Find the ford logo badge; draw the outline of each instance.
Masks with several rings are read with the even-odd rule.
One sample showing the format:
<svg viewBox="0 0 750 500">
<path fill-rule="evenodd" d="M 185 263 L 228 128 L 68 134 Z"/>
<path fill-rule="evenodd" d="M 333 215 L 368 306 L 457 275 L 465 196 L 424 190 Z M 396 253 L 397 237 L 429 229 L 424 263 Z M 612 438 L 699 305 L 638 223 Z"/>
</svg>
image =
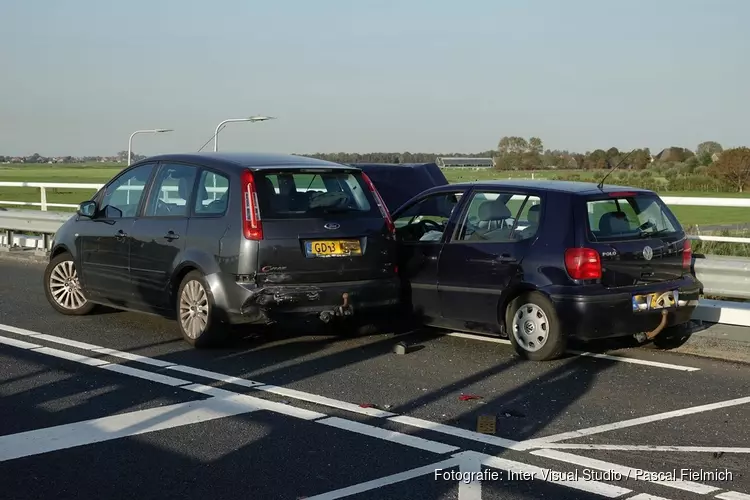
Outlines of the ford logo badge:
<svg viewBox="0 0 750 500">
<path fill-rule="evenodd" d="M 336 223 L 326 223 L 324 226 L 325 229 L 331 230 L 335 230 L 340 228 L 340 225 Z"/>
</svg>

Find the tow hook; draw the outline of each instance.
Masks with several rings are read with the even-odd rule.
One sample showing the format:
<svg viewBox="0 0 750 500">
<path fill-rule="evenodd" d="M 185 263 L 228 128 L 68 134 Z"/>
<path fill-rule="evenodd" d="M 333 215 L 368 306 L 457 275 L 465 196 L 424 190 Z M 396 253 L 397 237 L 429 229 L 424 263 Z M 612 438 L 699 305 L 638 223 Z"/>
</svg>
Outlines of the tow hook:
<svg viewBox="0 0 750 500">
<path fill-rule="evenodd" d="M 342 297 L 343 301 L 342 305 L 336 307 L 329 311 L 325 311 L 321 312 L 319 316 L 320 320 L 324 323 L 328 323 L 335 317 L 345 317 L 352 316 L 354 312 L 353 308 L 349 302 L 349 293 L 343 293 Z"/>
<path fill-rule="evenodd" d="M 655 329 L 650 332 L 646 333 L 639 333 L 634 335 L 637 341 L 644 342 L 648 340 L 652 340 L 666 327 L 668 319 L 668 311 L 664 310 L 666 311 L 662 311 L 661 320 L 659 324 Z"/>
</svg>

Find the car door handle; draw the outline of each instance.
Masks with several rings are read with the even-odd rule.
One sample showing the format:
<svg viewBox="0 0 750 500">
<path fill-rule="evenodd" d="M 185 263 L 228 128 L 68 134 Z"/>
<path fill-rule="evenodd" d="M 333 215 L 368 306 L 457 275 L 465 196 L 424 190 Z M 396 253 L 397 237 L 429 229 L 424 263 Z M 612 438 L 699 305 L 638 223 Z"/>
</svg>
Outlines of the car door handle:
<svg viewBox="0 0 750 500">
<path fill-rule="evenodd" d="M 116 234 L 115 233 L 115 237 L 117 240 L 121 240 L 123 239 L 128 235 L 123 230 L 118 230 Z"/>
<path fill-rule="evenodd" d="M 179 239 L 179 235 L 173 232 L 174 231 L 169 231 L 168 233 L 164 235 L 164 239 L 170 240 L 174 240 Z"/>
<path fill-rule="evenodd" d="M 495 259 L 496 264 L 497 263 L 515 263 L 516 259 L 510 255 L 508 254 L 503 254 L 499 256 Z"/>
</svg>

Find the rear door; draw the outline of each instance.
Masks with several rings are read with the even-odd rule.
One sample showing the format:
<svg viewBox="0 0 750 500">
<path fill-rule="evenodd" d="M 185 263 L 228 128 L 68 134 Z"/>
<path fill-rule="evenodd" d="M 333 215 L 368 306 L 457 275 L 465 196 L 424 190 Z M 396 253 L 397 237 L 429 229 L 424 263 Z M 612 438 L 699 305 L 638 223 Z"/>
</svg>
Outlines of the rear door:
<svg viewBox="0 0 750 500">
<path fill-rule="evenodd" d="M 586 221 L 587 245 L 599 252 L 602 260 L 602 283 L 607 287 L 624 287 L 659 283 L 679 279 L 689 270 L 689 262 L 685 267 L 682 255 L 689 256 L 689 243 L 679 222 L 662 200 L 654 192 L 630 192 L 614 192 L 585 197 L 582 209 Z"/>
<path fill-rule="evenodd" d="M 264 170 L 254 172 L 263 231 L 263 240 L 259 242 L 257 278 L 260 284 L 304 284 L 358 281 L 395 277 L 395 239 L 361 171 L 354 169 L 287 168 L 277 171 Z"/>
</svg>

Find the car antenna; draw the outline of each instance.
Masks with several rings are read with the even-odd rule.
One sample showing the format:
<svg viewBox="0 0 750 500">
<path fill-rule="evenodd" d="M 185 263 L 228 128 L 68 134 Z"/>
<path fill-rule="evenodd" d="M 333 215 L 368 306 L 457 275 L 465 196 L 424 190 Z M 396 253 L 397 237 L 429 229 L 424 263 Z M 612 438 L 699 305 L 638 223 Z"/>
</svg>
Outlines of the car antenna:
<svg viewBox="0 0 750 500">
<path fill-rule="evenodd" d="M 610 170 L 600 181 L 597 186 L 600 190 L 603 188 L 605 180 L 632 154 L 634 150 L 632 150 L 628 153 L 613 167 Z M 607 165 L 610 166 L 609 159 L 607 159 Z"/>
</svg>

